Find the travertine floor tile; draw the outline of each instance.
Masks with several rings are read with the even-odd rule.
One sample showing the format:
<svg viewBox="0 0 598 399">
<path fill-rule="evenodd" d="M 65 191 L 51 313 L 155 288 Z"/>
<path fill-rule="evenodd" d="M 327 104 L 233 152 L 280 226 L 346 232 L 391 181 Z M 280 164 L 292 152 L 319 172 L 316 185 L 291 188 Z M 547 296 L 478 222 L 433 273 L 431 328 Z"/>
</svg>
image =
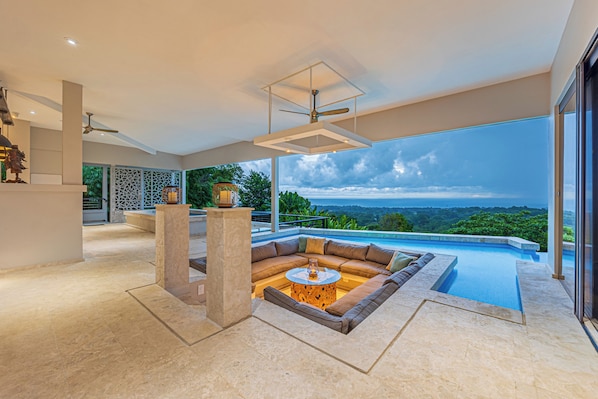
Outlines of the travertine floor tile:
<svg viewBox="0 0 598 399">
<path fill-rule="evenodd" d="M 598 356 L 572 314 L 572 306 L 560 283 L 551 279 L 544 266 L 520 262 L 519 269 L 526 324 L 520 324 L 462 309 L 455 305 L 436 303 L 430 297 L 416 310 L 424 296 L 396 305 L 416 311 L 398 336 L 382 354 L 369 373 L 364 373 L 254 317 L 190 346 L 184 343 L 132 297 L 126 291 L 154 283 L 154 238 L 152 234 L 122 225 L 84 227 L 86 262 L 0 273 L 0 398 L 332 398 L 591 398 L 598 392 Z M 193 238 L 190 249 L 199 256 L 205 255 L 205 240 Z M 354 354 L 367 353 L 368 339 L 355 344 Z M 256 313 L 269 307 L 254 303 Z M 392 318 L 392 308 L 384 311 Z"/>
</svg>

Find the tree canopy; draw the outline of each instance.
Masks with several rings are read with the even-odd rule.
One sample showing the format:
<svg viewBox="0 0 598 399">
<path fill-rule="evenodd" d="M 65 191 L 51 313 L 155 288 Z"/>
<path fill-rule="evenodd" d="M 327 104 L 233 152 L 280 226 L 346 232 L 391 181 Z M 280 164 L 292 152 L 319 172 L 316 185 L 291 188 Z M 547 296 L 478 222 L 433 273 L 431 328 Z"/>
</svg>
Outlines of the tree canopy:
<svg viewBox="0 0 598 399">
<path fill-rule="evenodd" d="M 212 201 L 212 188 L 213 184 L 223 181 L 228 181 L 237 184 L 241 181 L 244 175 L 242 168 L 237 164 L 229 164 L 199 169 L 191 170 L 186 173 L 187 199 L 187 203 L 191 204 L 193 208 L 200 208 L 213 206 Z"/>
<path fill-rule="evenodd" d="M 251 170 L 249 174 L 243 177 L 241 186 L 239 192 L 241 204 L 246 207 L 251 207 L 258 211 L 266 211 L 271 209 L 270 205 L 271 199 L 271 182 L 269 177 L 264 173 Z"/>
<path fill-rule="evenodd" d="M 447 233 L 452 234 L 486 235 L 495 236 L 512 236 L 521 238 L 538 243 L 541 251 L 547 251 L 548 225 L 548 220 L 547 213 L 531 216 L 530 211 L 521 211 L 515 214 L 501 213 L 492 214 L 487 212 L 482 211 L 469 217 L 469 219 L 457 222 L 454 227 L 448 230 Z"/>
<path fill-rule="evenodd" d="M 382 216 L 379 223 L 377 230 L 386 231 L 392 231 L 413 232 L 413 224 L 408 221 L 405 216 L 400 213 L 390 213 Z"/>
</svg>

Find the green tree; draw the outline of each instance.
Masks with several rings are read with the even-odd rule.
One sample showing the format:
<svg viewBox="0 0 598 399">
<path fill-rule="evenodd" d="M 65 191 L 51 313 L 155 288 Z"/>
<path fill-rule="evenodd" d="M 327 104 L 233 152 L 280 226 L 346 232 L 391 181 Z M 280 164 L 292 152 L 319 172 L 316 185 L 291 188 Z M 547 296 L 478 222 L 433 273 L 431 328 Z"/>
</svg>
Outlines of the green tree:
<svg viewBox="0 0 598 399">
<path fill-rule="evenodd" d="M 241 202 L 244 206 L 253 208 L 257 211 L 267 211 L 271 209 L 271 182 L 269 177 L 265 173 L 252 170 L 251 172 L 242 179 L 241 186 L 239 192 Z"/>
<path fill-rule="evenodd" d="M 525 210 L 515 214 L 501 213 L 493 214 L 483 211 L 470 216 L 467 220 L 461 220 L 446 232 L 452 234 L 486 235 L 493 236 L 512 236 L 521 238 L 538 243 L 541 251 L 547 251 L 548 227 L 548 217 L 547 212 L 532 216 L 530 212 Z"/>
<path fill-rule="evenodd" d="M 344 214 L 339 216 L 332 216 L 328 221 L 328 228 L 332 229 L 353 230 L 366 230 L 366 226 L 360 226 L 355 219 L 353 219 Z"/>
<path fill-rule="evenodd" d="M 103 169 L 101 166 L 83 165 L 82 170 L 82 178 L 83 184 L 87 186 L 87 192 L 82 193 L 84 198 L 102 198 L 103 173 Z"/>
<path fill-rule="evenodd" d="M 574 242 L 575 240 L 575 236 L 573 228 L 568 226 L 564 226 L 563 229 L 563 241 L 568 242 Z"/>
<path fill-rule="evenodd" d="M 396 231 L 409 232 L 413 231 L 413 224 L 408 221 L 401 213 L 389 213 L 382 216 L 377 227 L 377 230 L 386 231 Z"/>
<path fill-rule="evenodd" d="M 213 167 L 191 170 L 186 173 L 187 203 L 191 204 L 193 208 L 200 208 L 213 206 L 212 201 L 212 185 L 221 181 L 229 181 L 236 184 L 242 181 L 244 174 L 242 168 L 237 164 L 228 164 Z"/>
<path fill-rule="evenodd" d="M 308 199 L 301 196 L 298 193 L 285 191 L 280 193 L 279 198 L 279 212 L 287 214 L 305 214 L 309 212 L 312 207 L 311 203 Z"/>
</svg>

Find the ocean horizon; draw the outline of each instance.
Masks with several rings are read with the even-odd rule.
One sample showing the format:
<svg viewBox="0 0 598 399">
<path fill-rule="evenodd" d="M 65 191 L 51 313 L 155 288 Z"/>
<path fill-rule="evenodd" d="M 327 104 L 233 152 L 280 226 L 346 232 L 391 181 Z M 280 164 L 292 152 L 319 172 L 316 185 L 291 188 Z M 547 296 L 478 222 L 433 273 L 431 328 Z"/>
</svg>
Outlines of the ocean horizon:
<svg viewBox="0 0 598 399">
<path fill-rule="evenodd" d="M 389 199 L 383 198 L 308 198 L 313 206 L 321 207 L 330 206 L 350 206 L 373 207 L 402 208 L 455 208 L 478 207 L 486 208 L 495 207 L 503 207 L 507 208 L 514 207 L 525 207 L 532 208 L 547 209 L 547 203 L 541 203 L 536 200 L 493 198 L 438 199 L 436 198 L 431 199 L 427 198 L 422 199 L 410 198 L 393 198 Z"/>
</svg>

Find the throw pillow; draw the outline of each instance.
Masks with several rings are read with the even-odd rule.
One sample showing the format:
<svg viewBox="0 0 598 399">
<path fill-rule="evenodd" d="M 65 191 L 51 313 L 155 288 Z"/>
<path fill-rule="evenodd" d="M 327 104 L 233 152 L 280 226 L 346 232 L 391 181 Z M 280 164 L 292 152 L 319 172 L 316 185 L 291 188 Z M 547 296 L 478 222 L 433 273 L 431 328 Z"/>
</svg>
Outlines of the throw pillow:
<svg viewBox="0 0 598 399">
<path fill-rule="evenodd" d="M 389 270 L 392 274 L 406 267 L 410 262 L 414 260 L 414 258 L 403 253 L 399 251 L 396 251 L 388 265 L 387 264 L 386 270 Z"/>
<path fill-rule="evenodd" d="M 326 239 L 324 238 L 316 238 L 308 237 L 307 240 L 305 252 L 308 253 L 319 254 L 323 255 L 324 253 L 324 248 Z"/>
<path fill-rule="evenodd" d="M 307 237 L 305 236 L 299 236 L 298 239 L 299 240 L 299 244 L 297 252 L 299 252 L 304 253 L 306 249 Z"/>
</svg>

